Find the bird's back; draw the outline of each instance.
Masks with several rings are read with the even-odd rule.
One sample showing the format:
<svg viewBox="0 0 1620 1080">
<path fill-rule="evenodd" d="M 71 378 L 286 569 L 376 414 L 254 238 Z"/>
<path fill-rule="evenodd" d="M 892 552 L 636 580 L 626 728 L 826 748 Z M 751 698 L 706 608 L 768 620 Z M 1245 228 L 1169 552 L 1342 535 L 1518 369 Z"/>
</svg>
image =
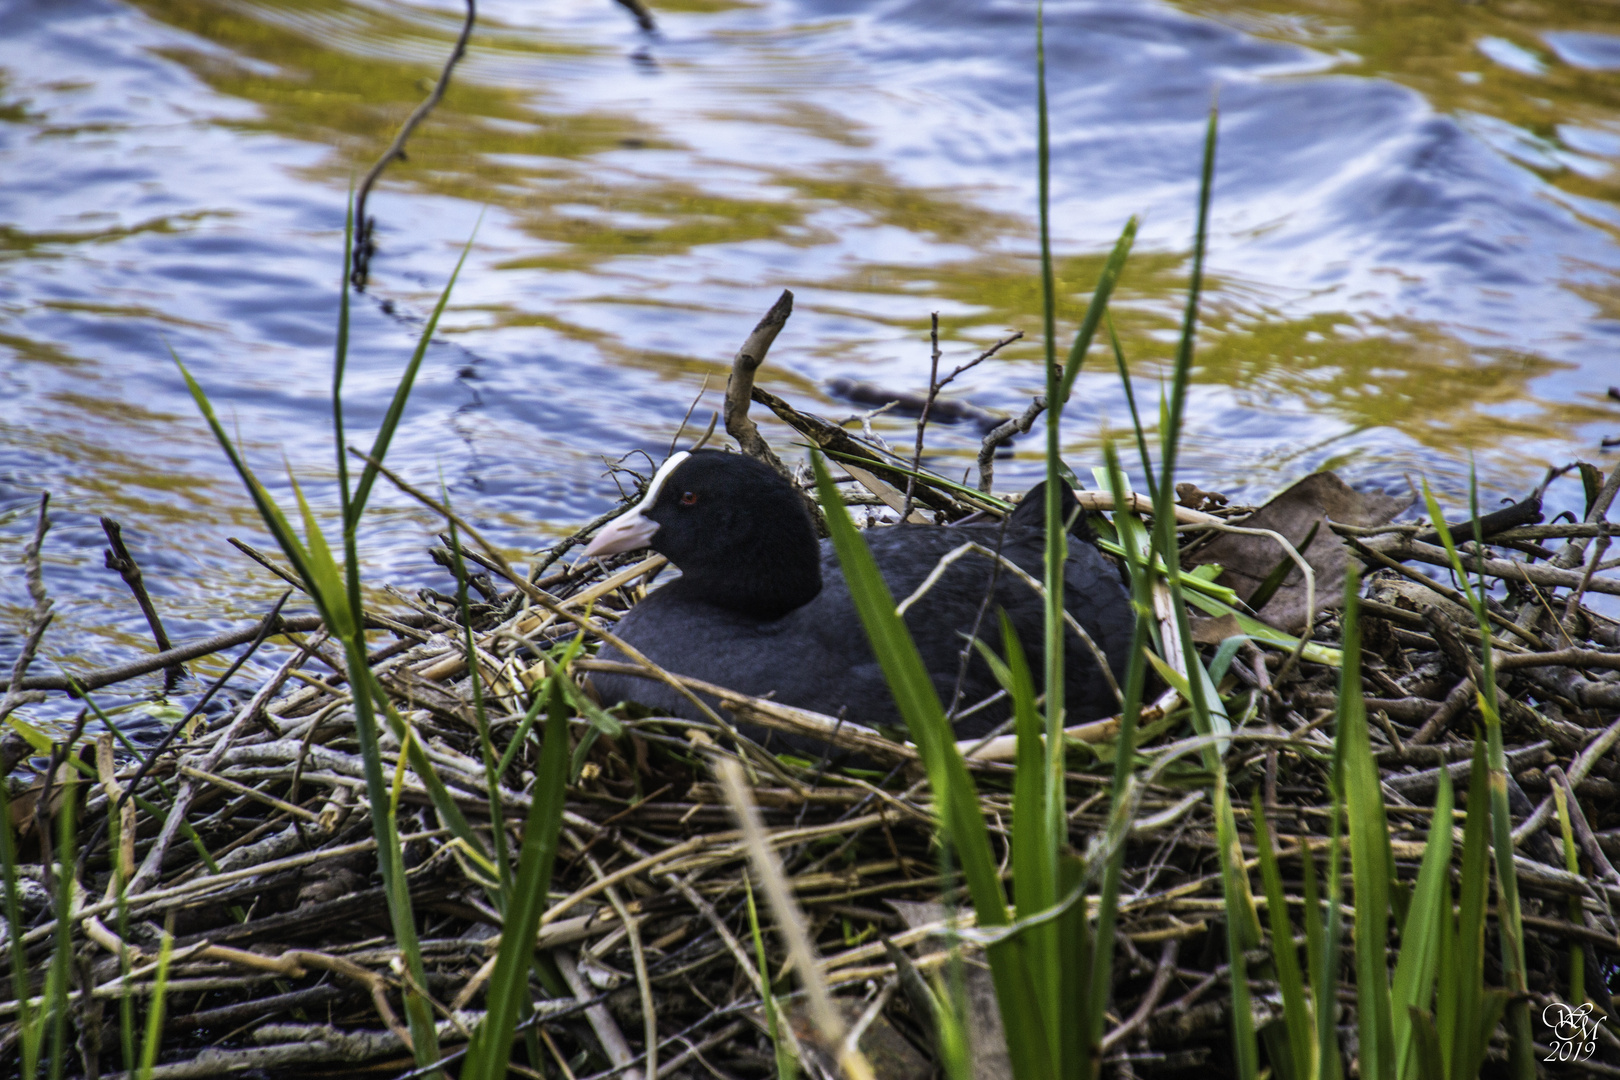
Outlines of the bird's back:
<svg viewBox="0 0 1620 1080">
<path fill-rule="evenodd" d="M 668 587 L 654 591 L 619 622 L 617 635 L 672 672 L 872 727 L 901 727 L 901 720 L 859 620 L 835 554 L 825 541 L 822 546 L 823 589 L 813 600 L 778 619 L 759 619 L 691 599 Z M 1040 682 L 1044 607 L 1038 594 L 1004 567 L 995 574 L 994 596 L 987 604 L 993 561 L 973 552 L 953 563 L 906 615 L 906 622 L 943 704 L 966 709 L 999 689 L 987 665 L 974 649 L 961 661 L 970 631 L 1003 654 L 998 610 L 1006 610 Z M 897 603 L 915 591 L 949 552 L 970 540 L 994 551 L 1000 538 L 1002 555 L 1038 581 L 1042 576 L 1043 538 L 1038 529 L 981 525 L 964 527 L 902 526 L 869 530 L 863 534 Z M 1114 567 L 1093 545 L 1075 537 L 1066 569 L 1065 605 L 1108 656 L 1117 678 L 1122 676 L 1131 630 L 1131 609 Z M 1070 631 L 1065 654 L 1068 717 L 1073 721 L 1113 714 L 1118 706 L 1090 650 Z M 600 674 L 594 679 L 605 702 L 632 699 L 665 714 L 696 718 L 692 705 L 665 685 L 632 676 Z M 993 728 L 1009 714 L 1004 703 L 975 713 L 957 724 L 958 738 L 973 738 Z M 605 645 L 603 659 L 625 659 Z"/>
</svg>

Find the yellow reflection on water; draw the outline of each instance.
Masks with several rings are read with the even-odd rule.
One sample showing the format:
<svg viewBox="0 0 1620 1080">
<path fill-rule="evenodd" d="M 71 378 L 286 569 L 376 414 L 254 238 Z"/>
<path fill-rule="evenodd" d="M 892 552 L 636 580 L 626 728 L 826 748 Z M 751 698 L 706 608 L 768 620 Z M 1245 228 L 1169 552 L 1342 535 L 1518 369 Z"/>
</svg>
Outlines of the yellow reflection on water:
<svg viewBox="0 0 1620 1080">
<path fill-rule="evenodd" d="M 752 196 L 688 173 L 678 178 L 602 160 L 612 150 L 685 148 L 631 114 L 561 107 L 535 67 L 527 80 L 499 66 L 513 57 L 576 59 L 600 55 L 579 42 L 486 20 L 444 102 L 411 139 L 407 159 L 389 169 L 384 184 L 503 208 L 536 245 L 497 268 L 516 273 L 594 272 L 629 259 L 665 259 L 716 245 L 764 241 L 805 249 L 839 242 L 823 211 L 843 211 L 863 227 L 890 227 L 951 252 L 932 264 L 892 264 L 875 255 L 826 262 L 817 279 L 788 282 L 820 290 L 820 308 L 865 320 L 873 332 L 804 347 L 813 358 L 860 365 L 867 345 L 925 325 L 928 309 L 951 304 L 947 339 L 981 344 L 1005 328 L 1023 329 L 1028 339 L 1003 354 L 1012 364 L 1039 357 L 1040 293 L 1033 261 L 1007 253 L 1009 238 L 1028 243 L 1028 220 L 985 212 L 970 191 L 912 186 L 878 164 L 841 164 L 793 170 L 751 162 L 761 176 Z M 1335 58 L 1336 72 L 1399 81 L 1573 198 L 1620 202 L 1620 76 L 1571 64 L 1554 46 L 1558 33 L 1620 30 L 1620 10 L 1606 4 L 1519 0 L 1462 4 L 1451 0 L 1180 0 L 1186 12 L 1236 25 L 1250 34 L 1309 46 Z M 1613 414 L 1596 398 L 1539 399 L 1530 384 L 1566 367 L 1536 353 L 1479 346 L 1433 324 L 1340 311 L 1297 311 L 1250 282 L 1210 281 L 1196 378 L 1233 389 L 1240 404 L 1285 396 L 1356 428 L 1386 426 L 1444 454 L 1521 439 L 1554 440 Z M 258 118 L 234 123 L 332 147 L 313 175 L 338 185 L 369 165 L 428 87 L 460 26 L 453 10 L 381 9 L 335 0 L 224 3 L 217 0 L 134 0 L 144 12 L 221 47 L 168 52 L 218 92 L 258 104 Z M 1170 355 L 1186 286 L 1186 252 L 1137 252 L 1118 293 L 1116 317 L 1128 357 L 1138 374 L 1156 374 Z M 483 306 L 480 329 L 545 328 L 594 348 L 603 358 L 685 378 L 724 373 L 717 359 L 649 351 L 563 309 L 532 309 L 515 302 Z M 854 147 L 867 142 L 858 127 L 815 101 L 813 80 L 784 82 L 748 118 Z M 1101 252 L 1059 260 L 1065 342 L 1102 266 Z M 861 306 L 862 295 L 915 298 L 915 316 L 898 317 Z M 684 0 L 659 6 L 694 17 L 737 7 L 733 0 Z M 1608 310 L 1620 291 L 1585 284 L 1583 293 Z M 0 233 L 0 251 L 29 248 L 35 238 Z M 607 288 L 603 303 L 647 302 Z"/>
</svg>

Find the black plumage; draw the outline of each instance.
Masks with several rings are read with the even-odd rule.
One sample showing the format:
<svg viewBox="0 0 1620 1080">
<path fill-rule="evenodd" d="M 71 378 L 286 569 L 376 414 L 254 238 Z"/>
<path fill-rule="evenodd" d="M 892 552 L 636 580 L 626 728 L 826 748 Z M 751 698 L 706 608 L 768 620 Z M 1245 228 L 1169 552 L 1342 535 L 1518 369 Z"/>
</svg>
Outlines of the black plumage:
<svg viewBox="0 0 1620 1080">
<path fill-rule="evenodd" d="M 853 605 L 831 542 L 819 542 L 799 494 L 768 466 L 739 454 L 700 450 L 665 464 L 639 506 L 614 521 L 593 543 L 590 555 L 650 545 L 682 570 L 680 578 L 652 591 L 615 626 L 618 636 L 669 671 L 873 727 L 902 723 Z M 1004 568 L 996 576 L 993 601 L 983 604 L 992 576 L 991 559 L 970 553 L 953 564 L 904 617 L 943 703 L 963 711 L 1000 689 L 984 660 L 973 651 L 956 694 L 966 636 L 983 608 L 979 637 L 1003 653 L 997 609 L 1005 609 L 1040 681 L 1043 606 L 1039 594 Z M 1006 522 L 955 526 L 902 525 L 868 529 L 862 534 L 897 601 L 913 593 L 945 554 L 970 539 L 1001 554 L 1039 581 L 1044 555 L 1043 488 L 1035 488 Z M 1065 575 L 1065 606 L 1107 657 L 1116 681 L 1123 678 L 1132 627 L 1131 607 L 1115 566 L 1086 538 L 1073 535 Z M 1091 649 L 1070 629 L 1065 652 L 1067 716 L 1071 723 L 1113 714 L 1119 707 Z M 663 684 L 631 676 L 599 673 L 592 678 L 605 704 L 631 699 L 664 714 L 694 717 L 692 705 Z M 1009 715 L 1004 701 L 957 721 L 958 737 L 970 738 L 988 731 Z M 604 645 L 602 659 L 624 660 L 617 650 Z M 1066 508 L 1076 509 L 1071 495 L 1064 490 Z"/>
</svg>

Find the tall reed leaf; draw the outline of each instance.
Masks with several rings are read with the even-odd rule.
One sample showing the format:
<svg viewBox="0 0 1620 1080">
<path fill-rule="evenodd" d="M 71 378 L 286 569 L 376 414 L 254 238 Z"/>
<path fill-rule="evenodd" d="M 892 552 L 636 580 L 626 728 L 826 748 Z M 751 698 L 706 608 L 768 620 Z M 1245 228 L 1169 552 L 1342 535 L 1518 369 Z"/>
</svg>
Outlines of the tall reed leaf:
<svg viewBox="0 0 1620 1080">
<path fill-rule="evenodd" d="M 42 1029 L 29 1003 L 30 995 L 29 971 L 26 950 L 22 941 L 22 921 L 17 873 L 18 865 L 16 843 L 12 830 L 10 805 L 6 785 L 0 780 L 0 873 L 3 877 L 5 916 L 7 924 L 13 991 L 17 1006 L 22 1076 L 32 1078 L 37 1074 Z"/>
<path fill-rule="evenodd" d="M 1409 908 L 1401 930 L 1401 945 L 1391 988 L 1393 1059 L 1403 1080 L 1416 1080 L 1421 1075 L 1414 1050 L 1413 1009 L 1429 1009 L 1439 965 L 1443 938 L 1450 932 L 1451 912 L 1450 868 L 1453 846 L 1453 789 L 1447 769 L 1439 770 L 1439 787 L 1423 858 Z"/>
<path fill-rule="evenodd" d="M 76 863 L 78 773 L 70 768 L 63 768 L 58 790 L 61 794 L 61 803 L 56 815 L 58 829 L 54 889 L 56 931 L 54 950 L 50 960 L 46 982 L 45 1007 L 49 1010 L 51 1037 L 48 1075 L 53 1080 L 61 1078 L 66 1062 L 67 1035 L 71 1020 L 69 1010 L 69 984 L 73 963 L 73 897 Z M 63 760 L 78 763 L 72 745 L 64 745 Z M 21 933 L 19 925 L 13 927 L 13 934 Z"/>
<path fill-rule="evenodd" d="M 1253 819 L 1271 934 L 1271 948 L 1282 998 L 1289 1059 L 1286 1070 L 1281 1062 L 1272 1062 L 1277 1071 L 1292 1080 L 1313 1080 L 1315 1049 L 1314 1021 L 1304 993 L 1304 984 L 1288 912 L 1286 896 L 1271 833 L 1267 823 L 1265 808 L 1257 790 L 1252 799 Z M 1304 861 L 1309 862 L 1310 856 L 1307 848 L 1301 852 Z"/>
<path fill-rule="evenodd" d="M 1493 809 L 1490 799 L 1490 772 L 1486 742 L 1476 738 L 1471 772 L 1464 837 L 1455 956 L 1455 962 L 1447 968 L 1458 973 L 1454 985 L 1442 981 L 1436 1008 L 1441 1049 L 1449 1066 L 1449 1080 L 1475 1080 L 1483 1063 L 1492 1036 L 1506 1006 L 1507 996 L 1502 989 L 1484 989 L 1485 930 Z"/>
<path fill-rule="evenodd" d="M 139 1068 L 136 1074 L 138 1080 L 150 1080 L 161 1045 L 169 970 L 173 946 L 172 934 L 166 928 L 162 933 L 151 999 L 148 1006 L 146 1027 L 143 1041 Z"/>
<path fill-rule="evenodd" d="M 854 526 L 820 455 L 811 453 L 817 488 L 830 534 L 854 604 L 900 712 L 924 762 L 945 842 L 956 851 L 981 929 L 1005 928 L 1010 920 L 977 791 L 957 746 L 934 686 L 868 548 Z M 1038 1080 L 1057 1075 L 1061 1064 L 1052 1060 L 1048 1049 L 1056 1043 L 1043 1024 L 1043 1013 L 1017 938 L 1003 939 L 987 949 L 1015 1075 L 1020 1080 Z"/>
<path fill-rule="evenodd" d="M 797 1073 L 797 1060 L 782 1030 L 778 1004 L 771 988 L 770 974 L 763 937 L 749 877 L 745 873 L 743 877 L 748 915 L 768 1032 L 773 1048 L 778 1080 L 795 1080 Z"/>
<path fill-rule="evenodd" d="M 1006 612 L 1000 612 L 1000 629 L 1006 656 L 1005 663 L 980 641 L 980 650 L 1012 700 L 1016 735 L 1016 768 L 1013 793 L 1012 854 L 1015 888 L 1015 917 L 1025 919 L 1045 911 L 1057 902 L 1054 853 L 1056 840 L 1047 833 L 1043 735 L 1032 677 L 1021 645 Z M 1043 1013 L 1042 1021 L 1050 1039 L 1057 1040 L 1064 1019 L 1060 1015 L 1061 984 L 1059 980 L 1058 928 L 1055 922 L 1046 922 L 1024 931 L 1018 943 L 1025 956 L 1029 979 Z M 1059 1060 L 1062 1050 L 1054 1041 L 1047 1051 L 1052 1060 Z"/>
<path fill-rule="evenodd" d="M 401 376 L 368 455 L 368 460 L 349 502 L 345 524 L 345 532 L 356 530 L 378 473 L 377 464 L 384 459 L 403 414 L 426 351 L 474 241 L 478 228 L 476 224 L 452 273 L 420 335 L 414 352 Z M 337 449 L 340 458 L 346 451 L 341 444 Z M 344 313 L 346 319 L 347 308 L 345 304 Z"/>
<path fill-rule="evenodd" d="M 1492 834 L 1500 894 L 1498 921 L 1503 978 L 1510 996 L 1507 1014 L 1510 1039 L 1510 1072 L 1520 1080 L 1534 1080 L 1536 1068 L 1526 974 L 1521 912 L 1513 856 L 1512 822 L 1508 798 L 1508 774 L 1500 718 L 1483 571 L 1477 585 L 1471 583 L 1458 555 L 1453 536 L 1426 481 L 1422 490 L 1428 512 L 1482 634 L 1481 655 L 1482 676 L 1477 698 L 1485 728 L 1488 760 Z M 1483 539 L 1478 533 L 1477 487 L 1471 470 L 1470 499 L 1476 521 L 1476 551 L 1483 551 Z"/>
<path fill-rule="evenodd" d="M 1107 481 L 1115 500 L 1114 523 L 1124 549 L 1130 585 L 1134 623 L 1125 682 L 1122 688 L 1121 726 L 1117 737 L 1109 818 L 1111 831 L 1126 824 L 1118 820 L 1129 808 L 1136 733 L 1140 717 L 1154 621 L 1151 551 L 1144 557 L 1143 545 L 1133 541 L 1133 535 L 1146 538 L 1143 526 L 1135 514 L 1126 508 L 1126 481 L 1112 440 L 1104 442 Z M 1083 1006 L 1084 1034 L 1087 1062 L 1100 1051 L 1105 1011 L 1111 987 L 1114 928 L 1126 846 L 1122 843 L 1115 848 L 1103 870 L 1098 919 Z"/>
<path fill-rule="evenodd" d="M 1344 663 L 1341 674 L 1336 740 L 1348 821 L 1355 914 L 1354 939 L 1357 983 L 1359 1052 L 1362 1077 L 1372 1080 L 1395 1080 L 1389 973 L 1387 968 L 1390 891 L 1393 860 L 1379 770 L 1373 756 L 1362 688 L 1359 618 L 1359 578 L 1353 568 L 1346 578 L 1342 624 Z"/>
<path fill-rule="evenodd" d="M 560 673 L 553 675 L 541 692 L 547 703 L 547 721 L 512 892 L 508 898 L 497 960 L 487 991 L 488 1012 L 484 1023 L 476 1030 L 461 1074 L 462 1080 L 499 1080 L 505 1076 L 520 1006 L 525 998 L 539 920 L 545 909 L 555 859 L 565 797 L 569 754 L 568 719 L 570 711 L 558 681 L 566 676 Z"/>
</svg>

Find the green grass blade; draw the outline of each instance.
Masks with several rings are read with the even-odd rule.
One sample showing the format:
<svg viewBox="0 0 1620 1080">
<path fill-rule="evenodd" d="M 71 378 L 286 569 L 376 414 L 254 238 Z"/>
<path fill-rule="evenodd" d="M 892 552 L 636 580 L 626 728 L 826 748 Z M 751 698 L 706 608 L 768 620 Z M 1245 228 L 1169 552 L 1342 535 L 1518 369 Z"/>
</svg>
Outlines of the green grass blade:
<svg viewBox="0 0 1620 1080">
<path fill-rule="evenodd" d="M 1015 917 L 1025 919 L 1051 907 L 1058 901 L 1055 876 L 1058 838 L 1047 832 L 1045 776 L 1043 769 L 1042 725 L 1036 709 L 1034 684 L 1022 647 L 1005 610 L 999 616 L 1006 663 L 998 672 L 1014 703 L 1017 770 L 1014 779 L 1012 853 L 1015 888 Z M 1062 1048 L 1058 1041 L 1064 1019 L 1058 1012 L 1061 996 L 1057 923 L 1047 922 L 1025 931 L 1018 944 L 1025 954 L 1036 1000 L 1043 1010 L 1043 1025 L 1051 1041 L 1047 1051 L 1052 1060 L 1061 1060 Z"/>
<path fill-rule="evenodd" d="M 1113 292 L 1128 260 L 1139 225 L 1138 217 L 1132 216 L 1128 221 L 1104 265 L 1090 302 L 1080 324 L 1066 360 L 1059 389 L 1058 402 L 1066 404 L 1071 394 L 1073 385 L 1105 314 Z"/>
<path fill-rule="evenodd" d="M 1334 814 L 1330 829 L 1326 875 L 1326 918 L 1321 933 L 1321 947 L 1313 977 L 1313 998 L 1317 1028 L 1317 1075 L 1323 1080 L 1336 1080 L 1343 1075 L 1343 1064 L 1334 1021 L 1343 937 L 1342 886 L 1342 822 L 1344 811 L 1342 784 L 1336 784 L 1334 794 Z"/>
<path fill-rule="evenodd" d="M 1094 941 L 1090 933 L 1088 914 L 1083 900 L 1072 905 L 1057 921 L 1058 935 L 1056 954 L 1060 983 L 1058 1015 L 1062 1018 L 1059 1028 L 1061 1059 L 1060 1080 L 1087 1080 L 1095 1075 L 1094 1061 L 1098 1052 L 1091 1042 L 1091 1016 L 1097 1013 L 1099 1030 L 1107 999 L 1093 1007 L 1091 981 L 1099 963 Z M 1084 876 L 1084 863 L 1077 855 L 1065 853 L 1059 855 L 1057 890 L 1058 896 L 1069 896 L 1081 888 Z"/>
<path fill-rule="evenodd" d="M 1140 418 L 1125 356 L 1120 342 L 1114 329 L 1111 315 L 1106 315 L 1105 320 L 1112 351 L 1130 412 L 1135 439 L 1150 500 L 1156 500 L 1157 482 L 1153 474 L 1151 458 L 1147 444 L 1146 433 Z"/>
<path fill-rule="evenodd" d="M 169 968 L 172 954 L 173 938 L 166 929 L 162 933 L 152 995 L 147 1012 L 147 1022 L 142 1047 L 140 1063 L 137 1075 L 139 1080 L 150 1080 L 162 1040 L 162 1033 Z"/>
<path fill-rule="evenodd" d="M 1414 1075 L 1427 1078 L 1440 1078 L 1446 1075 L 1439 1037 L 1433 1015 L 1415 1005 L 1408 1007 L 1408 1022 L 1413 1034 Z"/>
<path fill-rule="evenodd" d="M 1113 442 L 1104 443 L 1106 477 L 1118 508 L 1112 516 L 1124 546 L 1134 620 L 1126 676 L 1122 689 L 1121 729 L 1117 738 L 1109 816 L 1110 832 L 1129 826 L 1121 819 L 1128 812 L 1132 757 L 1141 710 L 1153 627 L 1152 576 L 1140 541 L 1146 541 L 1145 528 L 1124 500 L 1126 482 Z M 1083 942 L 1090 956 L 1088 980 L 1081 1000 L 1085 1055 L 1081 1063 L 1091 1069 L 1100 1050 L 1106 1011 L 1111 991 L 1114 930 L 1126 845 L 1120 843 L 1103 869 L 1096 935 Z"/>
<path fill-rule="evenodd" d="M 529 973 L 539 921 L 545 909 L 556 855 L 566 791 L 566 774 L 569 756 L 568 707 L 556 681 L 563 676 L 553 676 L 547 694 L 547 722 L 513 888 L 507 907 L 496 965 L 487 990 L 488 1015 L 476 1031 L 460 1075 L 463 1080 L 501 1080 L 505 1077 L 521 999 L 527 996 Z"/>
<path fill-rule="evenodd" d="M 1491 812 L 1490 777 L 1485 741 L 1476 737 L 1471 767 L 1461 869 L 1455 969 L 1458 975 L 1454 997 L 1437 1002 L 1437 1023 L 1443 1052 L 1450 1064 L 1452 1080 L 1473 1080 L 1487 1047 L 1476 1041 L 1476 1019 L 1484 1010 L 1484 940 L 1488 891 Z M 1485 1029 L 1486 1041 L 1495 1026 L 1495 1020 Z"/>
<path fill-rule="evenodd" d="M 1565 868 L 1572 874 L 1580 874 L 1579 862 L 1565 790 L 1562 784 L 1555 782 L 1552 786 L 1560 827 L 1565 859 Z M 1587 1000 L 1585 984 L 1584 946 L 1579 942 L 1571 942 L 1569 948 L 1569 990 L 1566 1001 L 1577 1006 Z M 1584 909 L 1580 896 L 1570 895 L 1568 903 L 1569 918 L 1574 925 L 1584 925 Z"/>
<path fill-rule="evenodd" d="M 1271 934 L 1271 948 L 1284 1010 L 1284 1023 L 1293 1078 L 1297 1080 L 1311 1080 L 1314 1051 L 1314 1021 L 1306 1001 L 1302 976 L 1280 870 L 1264 808 L 1258 790 L 1253 797 L 1253 819 Z"/>
<path fill-rule="evenodd" d="M 772 1043 L 778 1080 L 794 1080 L 797 1074 L 797 1060 L 782 1034 L 777 1001 L 771 989 L 771 981 L 763 937 L 749 875 L 743 874 L 746 903 L 769 1036 Z"/>
<path fill-rule="evenodd" d="M 289 468 L 288 476 L 305 530 L 306 582 L 313 597 L 318 594 L 323 613 L 331 613 L 326 624 L 334 636 L 342 638 L 352 637 L 360 626 L 359 609 L 351 605 L 345 572 L 336 562 L 300 486 Z"/>
<path fill-rule="evenodd" d="M 1173 477 L 1180 441 L 1180 428 L 1184 412 L 1202 291 L 1207 242 L 1209 210 L 1212 195 L 1219 110 L 1212 107 L 1207 122 L 1200 182 L 1198 215 L 1195 236 L 1193 260 L 1181 336 L 1179 340 L 1170 402 L 1169 421 L 1161 430 L 1162 446 L 1162 470 L 1157 499 L 1169 505 L 1174 497 Z"/>
<path fill-rule="evenodd" d="M 61 1078 L 66 1062 L 67 1033 L 71 1023 L 68 996 L 73 961 L 73 910 L 72 897 L 76 863 L 78 773 L 70 770 L 64 772 L 60 788 L 62 797 L 56 823 L 58 827 L 55 890 L 56 923 L 55 944 L 47 977 L 46 1007 L 50 1010 L 51 1047 L 48 1074 L 54 1080 Z M 66 758 L 76 760 L 73 747 L 69 745 L 63 750 Z M 20 930 L 19 923 L 12 931 L 15 936 Z"/>
<path fill-rule="evenodd" d="M 866 545 L 853 524 L 820 454 L 813 454 L 811 459 L 823 511 L 853 602 L 891 692 L 926 768 L 947 849 L 955 850 L 982 929 L 1008 925 L 1009 914 L 977 792 L 956 744 L 933 684 L 903 621 L 895 612 L 895 602 Z M 999 942 L 987 949 L 1015 1075 L 1020 1080 L 1050 1077 L 1059 1069 L 1047 1050 L 1053 1043 L 1042 1022 L 1043 1012 L 1031 983 L 1022 941 L 1016 938 Z"/>
<path fill-rule="evenodd" d="M 1258 1075 L 1258 1052 L 1245 954 L 1259 944 L 1258 919 L 1250 890 L 1230 799 L 1224 763 L 1217 761 L 1214 788 L 1214 810 L 1217 826 L 1217 838 L 1222 874 L 1226 932 L 1231 979 L 1233 1055 L 1239 1080 L 1254 1080 Z"/>
<path fill-rule="evenodd" d="M 351 265 L 354 234 L 354 193 L 352 181 L 347 203 L 344 236 L 344 260 L 340 277 L 340 306 L 334 353 L 332 396 L 334 430 L 333 447 L 335 455 L 342 522 L 346 525 L 351 519 L 351 497 L 342 392 L 346 366 L 350 327 Z M 352 560 L 354 552 L 348 549 L 347 553 Z"/>
<path fill-rule="evenodd" d="M 1308 849 L 1302 848 L 1301 854 L 1307 965 L 1306 974 L 1311 990 L 1314 1031 L 1311 1057 L 1312 1069 L 1306 1075 L 1317 1080 L 1327 1080 L 1338 1075 L 1337 1067 L 1339 1058 L 1332 1016 L 1336 999 L 1338 949 L 1330 951 L 1314 857 Z M 1336 861 L 1336 840 L 1329 845 Z"/>
<path fill-rule="evenodd" d="M 1352 571 L 1346 579 L 1343 630 L 1344 665 L 1341 678 L 1337 741 L 1348 814 L 1351 863 L 1355 903 L 1355 949 L 1358 1005 L 1358 1028 L 1362 1076 L 1370 1080 L 1393 1080 L 1395 1064 L 1387 958 L 1392 855 L 1378 767 L 1373 756 L 1361 683 L 1358 576 Z"/>
<path fill-rule="evenodd" d="M 819 454 L 812 456 L 818 491 L 834 545 L 859 616 L 900 711 L 922 758 L 942 814 L 942 822 L 958 855 L 981 926 L 1005 925 L 1009 917 L 986 827 L 977 802 L 977 792 L 961 758 L 931 679 L 902 620 L 895 613 L 895 602 L 870 553 L 846 510 Z"/>
<path fill-rule="evenodd" d="M 1409 908 L 1401 929 L 1401 946 L 1391 989 L 1393 1057 L 1402 1080 L 1415 1080 L 1422 1075 L 1412 1022 L 1413 1010 L 1428 1013 L 1440 959 L 1442 937 L 1450 933 L 1451 907 L 1450 870 L 1452 854 L 1452 822 L 1454 798 L 1448 771 L 1441 769 L 1434 813 Z M 1434 1048 L 1438 1051 L 1438 1032 Z"/>
<path fill-rule="evenodd" d="M 484 701 L 482 669 L 475 641 L 468 592 L 468 577 L 462 557 L 456 525 L 453 518 L 450 522 L 450 548 L 457 584 L 457 600 L 463 627 L 463 644 L 473 695 L 473 709 L 485 774 L 490 816 L 494 826 L 491 831 L 494 858 L 500 877 L 500 894 L 497 900 L 500 910 L 504 911 L 511 895 L 512 881 L 504 827 L 500 825 L 505 819 L 500 780 L 502 774 L 497 768 L 498 759 L 491 733 Z M 448 492 L 441 485 L 441 497 L 446 506 L 450 505 Z"/>
<path fill-rule="evenodd" d="M 14 998 L 17 1003 L 17 1023 L 19 1027 L 19 1051 L 22 1068 L 21 1076 L 31 1078 L 37 1074 L 41 1029 L 29 1005 L 30 991 L 26 950 L 22 943 L 22 921 L 17 878 L 18 861 L 15 836 L 12 831 L 8 789 L 4 783 L 0 783 L 0 875 L 3 879 L 5 917 L 10 928 L 9 943 Z"/>
<path fill-rule="evenodd" d="M 1534 1080 L 1536 1067 L 1528 992 L 1521 911 L 1513 856 L 1512 823 L 1508 798 L 1508 773 L 1502 732 L 1483 576 L 1477 589 L 1470 583 L 1457 552 L 1452 534 L 1426 481 L 1422 484 L 1426 507 L 1479 626 L 1483 628 L 1481 648 L 1482 679 L 1477 698 L 1485 726 L 1490 783 L 1491 823 L 1499 889 L 1498 920 L 1503 978 L 1509 997 L 1507 1016 L 1510 1039 L 1510 1074 L 1521 1080 Z M 1471 504 L 1478 519 L 1477 494 L 1471 476 Z"/>
<path fill-rule="evenodd" d="M 176 354 L 171 350 L 171 356 L 180 371 L 197 406 L 242 481 L 262 520 L 293 567 L 305 584 L 323 619 L 335 634 L 338 620 L 325 606 L 327 598 L 318 590 L 307 552 L 283 514 L 236 449 L 216 415 L 205 393 Z"/>
<path fill-rule="evenodd" d="M 366 506 L 378 473 L 376 463 L 383 461 L 402 417 L 429 344 L 474 242 L 478 230 L 475 226 L 442 293 L 424 327 L 412 356 L 401 376 L 392 399 L 368 455 L 370 459 L 364 467 L 349 504 L 345 526 L 349 531 L 356 528 Z M 347 451 L 341 443 L 336 449 L 340 457 Z"/>
</svg>

